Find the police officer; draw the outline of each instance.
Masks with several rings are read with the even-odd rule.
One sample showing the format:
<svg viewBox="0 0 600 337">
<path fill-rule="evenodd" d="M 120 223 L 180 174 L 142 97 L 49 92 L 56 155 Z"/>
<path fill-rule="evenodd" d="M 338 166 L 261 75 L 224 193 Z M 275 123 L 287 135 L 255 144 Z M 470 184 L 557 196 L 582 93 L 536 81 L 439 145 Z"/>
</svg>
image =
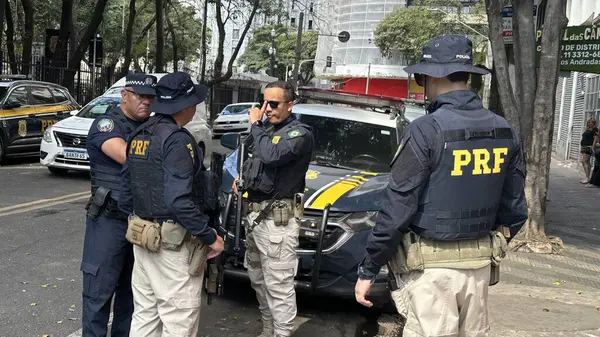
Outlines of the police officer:
<svg viewBox="0 0 600 337">
<path fill-rule="evenodd" d="M 391 165 L 390 181 L 382 198 L 382 205 L 374 228 L 367 242 L 366 256 L 359 266 L 355 294 L 357 301 L 368 307 L 374 305 L 366 299 L 375 276 L 389 261 L 395 285 L 392 297 L 400 314 L 406 319 L 404 336 L 487 336 L 489 328 L 487 306 L 487 297 L 492 267 L 497 267 L 507 249 L 507 241 L 518 232 L 527 218 L 522 157 L 517 136 L 505 119 L 485 109 L 479 97 L 467 88 L 469 73 L 488 74 L 487 69 L 472 66 L 472 42 L 463 36 L 449 35 L 432 39 L 424 46 L 420 63 L 406 68 L 407 73 L 414 73 L 417 83 L 425 88 L 426 97 L 431 101 L 427 109 L 428 114 L 417 119 L 409 125 Z"/>
<path fill-rule="evenodd" d="M 312 130 L 309 126 L 302 123 L 292 114 L 293 103 L 295 96 L 293 87 L 287 82 L 277 81 L 266 85 L 264 95 L 265 102 L 261 108 L 252 108 L 249 113 L 252 141 L 250 148 L 252 155 L 244 164 L 243 181 L 245 190 L 248 194 L 249 209 L 248 222 L 250 227 L 246 237 L 246 252 L 244 265 L 247 269 L 252 286 L 255 289 L 263 322 L 263 331 L 259 337 L 290 336 L 293 329 L 293 321 L 297 312 L 294 282 L 297 266 L 296 246 L 298 246 L 299 224 L 296 216 L 304 210 L 302 202 L 294 203 L 295 194 L 304 192 L 305 184 L 305 177 L 311 158 L 313 146 Z M 233 189 L 237 194 L 237 178 Z M 266 114 L 267 120 L 263 125 L 263 118 Z"/>
<path fill-rule="evenodd" d="M 203 211 L 203 154 L 190 133 L 183 127 L 194 118 L 197 105 L 203 102 L 207 94 L 207 87 L 194 85 L 189 75 L 181 71 L 163 76 L 157 84 L 157 97 L 151 109 L 157 114 L 133 133 L 128 145 L 127 162 L 123 171 L 123 192 L 120 205 L 130 216 L 126 239 L 133 243 L 135 261 L 132 278 L 132 284 L 135 307 L 131 328 L 131 337 L 166 336 L 196 336 L 199 325 L 201 296 L 204 266 L 207 258 L 213 258 L 222 252 L 224 242 L 208 224 L 208 218 Z"/>
<path fill-rule="evenodd" d="M 81 269 L 83 273 L 82 316 L 82 336 L 106 336 L 111 303 L 114 294 L 114 313 L 111 336 L 128 336 L 133 308 L 132 292 L 130 283 L 133 264 L 132 246 L 125 239 L 127 224 L 127 215 L 119 211 L 117 207 L 120 191 L 120 177 L 122 165 L 125 161 L 126 140 L 130 133 L 150 116 L 150 107 L 155 95 L 156 77 L 140 73 L 127 75 L 125 87 L 121 91 L 122 103 L 94 120 L 87 137 L 87 143 L 91 172 L 91 186 L 92 196 L 86 207 L 87 216 Z"/>
</svg>

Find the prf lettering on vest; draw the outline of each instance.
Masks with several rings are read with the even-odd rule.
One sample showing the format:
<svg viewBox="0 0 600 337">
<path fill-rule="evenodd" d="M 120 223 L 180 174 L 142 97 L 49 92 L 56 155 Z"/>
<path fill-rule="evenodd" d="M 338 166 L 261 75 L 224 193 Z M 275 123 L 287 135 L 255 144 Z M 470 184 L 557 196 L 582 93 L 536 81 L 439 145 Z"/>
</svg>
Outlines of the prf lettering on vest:
<svg viewBox="0 0 600 337">
<path fill-rule="evenodd" d="M 493 174 L 501 173 L 501 164 L 504 163 L 506 156 L 508 153 L 508 148 L 493 148 L 491 153 L 487 148 L 479 148 L 481 149 L 465 150 L 453 150 L 454 165 L 450 176 L 463 176 L 463 168 L 473 162 L 473 166 L 472 175 Z M 493 155 L 493 168 L 490 168 L 490 160 Z"/>
<path fill-rule="evenodd" d="M 149 140 L 135 139 L 134 138 L 131 142 L 130 150 L 129 154 L 131 155 L 138 156 L 146 156 L 146 151 L 149 144 Z"/>
</svg>

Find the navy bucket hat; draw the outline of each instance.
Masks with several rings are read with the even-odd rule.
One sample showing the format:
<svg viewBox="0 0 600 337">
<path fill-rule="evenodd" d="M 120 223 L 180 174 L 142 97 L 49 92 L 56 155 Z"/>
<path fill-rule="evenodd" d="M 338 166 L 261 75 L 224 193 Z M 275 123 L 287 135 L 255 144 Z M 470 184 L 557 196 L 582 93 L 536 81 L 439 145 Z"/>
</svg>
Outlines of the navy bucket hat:
<svg viewBox="0 0 600 337">
<path fill-rule="evenodd" d="M 156 98 L 149 109 L 158 114 L 171 115 L 188 107 L 198 105 L 206 99 L 208 88 L 202 85 L 195 85 L 188 74 L 184 72 L 174 72 L 163 76 L 158 82 L 156 88 Z"/>
<path fill-rule="evenodd" d="M 472 58 L 472 41 L 464 36 L 456 35 L 445 35 L 431 39 L 423 48 L 421 60 L 418 64 L 412 65 L 404 68 L 405 71 L 410 74 L 416 73 L 438 78 L 445 77 L 453 73 L 464 72 L 485 75 L 491 73 L 488 69 L 482 66 L 474 66 Z"/>
</svg>

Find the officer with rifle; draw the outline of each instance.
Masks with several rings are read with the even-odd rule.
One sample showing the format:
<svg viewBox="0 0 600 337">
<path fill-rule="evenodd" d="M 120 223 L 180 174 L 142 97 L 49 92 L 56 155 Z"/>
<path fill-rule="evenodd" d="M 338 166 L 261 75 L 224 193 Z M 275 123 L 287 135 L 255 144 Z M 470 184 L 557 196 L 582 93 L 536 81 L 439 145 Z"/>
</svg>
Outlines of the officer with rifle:
<svg viewBox="0 0 600 337">
<path fill-rule="evenodd" d="M 298 263 L 295 249 L 298 245 L 299 221 L 303 211 L 302 194 L 305 187 L 305 177 L 311 158 L 313 146 L 312 129 L 295 118 L 292 111 L 295 94 L 293 87 L 287 82 L 277 81 L 267 85 L 264 94 L 265 101 L 261 109 L 255 107 L 248 112 L 251 125 L 251 136 L 249 149 L 252 155 L 244 163 L 242 173 L 242 191 L 238 191 L 238 178 L 234 181 L 233 188 L 239 201 L 242 193 L 248 192 L 248 227 L 246 233 L 246 252 L 244 265 L 247 269 L 252 286 L 256 292 L 263 323 L 263 331 L 259 337 L 290 336 L 293 330 L 293 324 L 297 311 L 294 283 Z M 267 118 L 266 123 L 262 122 L 264 114 Z M 243 161 L 242 154 L 238 153 Z"/>
<path fill-rule="evenodd" d="M 383 266 L 389 263 L 392 274 L 392 297 L 399 312 L 406 320 L 403 336 L 487 336 L 489 329 L 487 305 L 488 286 L 497 282 L 498 265 L 505 255 L 508 241 L 520 230 L 527 218 L 522 157 L 518 137 L 505 119 L 485 109 L 480 98 L 467 87 L 470 74 L 489 74 L 486 69 L 472 65 L 472 42 L 463 36 L 448 35 L 432 39 L 424 46 L 420 63 L 406 68 L 407 73 L 414 73 L 417 83 L 424 87 L 426 96 L 431 102 L 427 109 L 428 114 L 415 120 L 410 124 L 392 161 L 389 184 L 382 198 L 377 220 L 367 243 L 366 256 L 358 268 L 358 279 L 355 289 L 356 300 L 369 308 L 374 304 L 366 299 L 373 280 Z"/>
<path fill-rule="evenodd" d="M 91 173 L 91 188 L 92 196 L 86 206 L 87 212 L 81 269 L 83 274 L 82 309 L 82 334 L 86 337 L 106 336 L 112 301 L 114 294 L 114 308 L 111 337 L 128 337 L 133 311 L 133 302 L 131 286 L 131 275 L 134 262 L 131 244 L 125 238 L 127 227 L 127 215 L 117 208 L 120 192 L 120 178 L 122 167 L 126 159 L 126 149 L 128 137 L 140 124 L 148 119 L 151 112 L 149 108 L 155 96 L 156 77 L 139 73 L 126 75 L 126 83 L 121 91 L 122 103 L 94 120 L 87 137 L 87 149 L 89 157 Z"/>
<path fill-rule="evenodd" d="M 202 151 L 197 145 L 193 137 L 184 127 L 195 115 L 196 105 L 203 102 L 207 94 L 207 88 L 201 85 L 194 85 L 188 73 L 176 72 L 165 75 L 157 84 L 157 97 L 151 109 L 157 114 L 133 133 L 127 147 L 127 162 L 123 170 L 121 206 L 129 215 L 126 239 L 134 245 L 135 264 L 133 270 L 132 285 L 135 307 L 131 327 L 131 337 L 160 336 L 163 331 L 173 335 L 188 337 L 196 336 L 199 329 L 201 298 L 204 268 L 207 260 L 218 256 L 223 250 L 223 240 L 210 225 L 205 210 L 211 206 L 206 204 L 207 195 Z"/>
</svg>

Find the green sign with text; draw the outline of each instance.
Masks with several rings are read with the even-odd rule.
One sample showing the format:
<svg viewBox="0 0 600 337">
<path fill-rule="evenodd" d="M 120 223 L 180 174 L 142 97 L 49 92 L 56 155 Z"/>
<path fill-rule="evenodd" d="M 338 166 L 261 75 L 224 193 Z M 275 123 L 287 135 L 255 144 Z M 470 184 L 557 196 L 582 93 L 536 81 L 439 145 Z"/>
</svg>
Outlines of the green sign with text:
<svg viewBox="0 0 600 337">
<path fill-rule="evenodd" d="M 564 33 L 561 43 L 560 52 L 560 71 L 573 71 L 593 73 L 600 73 L 600 27 L 590 26 L 573 26 L 567 28 Z M 537 61 L 539 62 L 541 47 L 541 39 L 542 31 L 538 29 L 536 42 L 537 46 Z"/>
</svg>

